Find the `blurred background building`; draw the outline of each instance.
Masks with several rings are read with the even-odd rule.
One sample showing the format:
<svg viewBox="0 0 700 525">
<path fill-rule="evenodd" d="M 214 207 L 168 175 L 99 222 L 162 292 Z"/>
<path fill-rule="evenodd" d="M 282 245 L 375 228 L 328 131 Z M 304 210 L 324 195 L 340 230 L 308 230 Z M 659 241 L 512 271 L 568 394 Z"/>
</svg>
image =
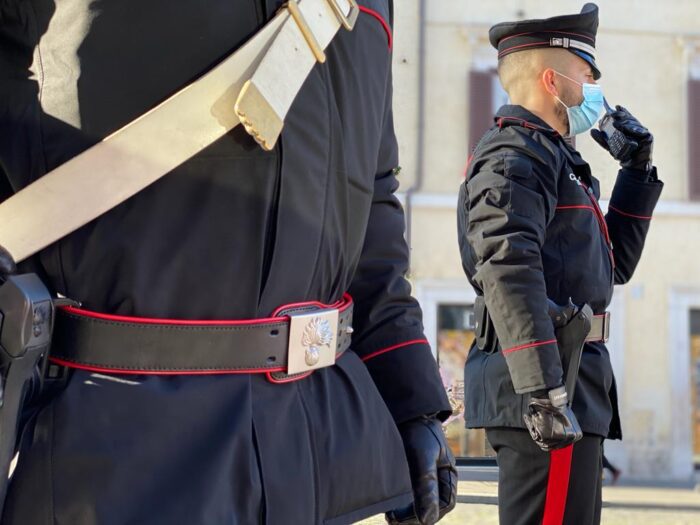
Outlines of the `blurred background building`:
<svg viewBox="0 0 700 525">
<path fill-rule="evenodd" d="M 695 0 L 600 0 L 600 25 L 597 42 L 597 61 L 603 73 L 601 81 L 608 101 L 628 107 L 655 135 L 654 161 L 666 186 L 650 229 L 645 254 L 631 283 L 616 290 L 611 310 L 613 317 L 609 348 L 617 379 L 625 441 L 606 443 L 606 454 L 631 479 L 688 483 L 700 467 L 700 3 Z M 488 27 L 500 21 L 546 17 L 580 11 L 583 1 L 501 0 L 495 3 L 470 0 L 395 0 L 394 81 L 395 124 L 401 150 L 402 180 L 401 194 L 407 210 L 408 238 L 412 248 L 411 281 L 424 309 L 426 332 L 432 343 L 455 408 L 460 409 L 463 394 L 462 367 L 473 336 L 471 307 L 474 296 L 461 270 L 456 234 L 456 201 L 467 157 L 473 145 L 491 124 L 493 112 L 507 100 L 496 76 L 496 52 L 488 43 Z M 617 164 L 587 134 L 579 137 L 576 145 L 601 181 L 604 210 L 617 173 Z M 461 417 L 456 417 L 447 428 L 455 453 L 464 458 L 481 458 L 492 454 L 480 431 L 465 431 Z"/>
</svg>

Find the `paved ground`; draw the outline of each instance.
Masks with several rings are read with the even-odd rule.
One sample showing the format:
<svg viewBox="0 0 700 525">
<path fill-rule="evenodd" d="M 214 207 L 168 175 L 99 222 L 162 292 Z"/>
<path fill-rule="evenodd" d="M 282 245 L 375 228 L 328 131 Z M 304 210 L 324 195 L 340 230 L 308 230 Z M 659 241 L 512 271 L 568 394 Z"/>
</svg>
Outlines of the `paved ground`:
<svg viewBox="0 0 700 525">
<path fill-rule="evenodd" d="M 688 489 L 654 488 L 646 487 L 604 487 L 603 492 L 604 507 L 602 514 L 602 524 L 607 525 L 700 525 L 700 491 Z M 497 498 L 496 484 L 489 482 L 460 482 L 458 507 L 442 521 L 440 525 L 498 525 Z M 377 516 L 361 522 L 362 525 L 380 525 L 385 523 L 383 516 Z"/>
</svg>

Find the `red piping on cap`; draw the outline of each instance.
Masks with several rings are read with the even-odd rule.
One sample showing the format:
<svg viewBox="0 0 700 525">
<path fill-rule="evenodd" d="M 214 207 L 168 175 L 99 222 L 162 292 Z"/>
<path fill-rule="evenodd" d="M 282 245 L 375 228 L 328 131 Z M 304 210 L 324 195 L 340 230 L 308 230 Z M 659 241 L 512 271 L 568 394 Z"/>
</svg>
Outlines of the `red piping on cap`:
<svg viewBox="0 0 700 525">
<path fill-rule="evenodd" d="M 500 43 L 512 38 L 533 34 L 551 33 L 560 34 L 573 35 L 581 37 L 586 39 L 592 42 L 595 42 L 595 39 L 589 36 L 583 34 L 571 32 L 561 31 L 556 31 L 545 30 L 538 32 L 526 32 L 508 36 L 508 37 L 503 38 L 498 42 Z"/>
</svg>

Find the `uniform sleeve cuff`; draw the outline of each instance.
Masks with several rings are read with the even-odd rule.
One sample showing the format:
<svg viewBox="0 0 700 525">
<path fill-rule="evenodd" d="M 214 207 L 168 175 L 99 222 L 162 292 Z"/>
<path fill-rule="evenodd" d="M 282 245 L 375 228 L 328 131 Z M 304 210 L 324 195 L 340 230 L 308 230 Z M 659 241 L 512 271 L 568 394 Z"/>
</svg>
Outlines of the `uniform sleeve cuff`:
<svg viewBox="0 0 700 525">
<path fill-rule="evenodd" d="M 632 218 L 644 220 L 650 220 L 663 188 L 663 182 L 656 179 L 656 169 L 654 166 L 646 181 L 641 180 L 638 171 L 622 169 L 619 173 L 611 196 L 609 208 L 611 212 Z"/>
<path fill-rule="evenodd" d="M 418 339 L 393 344 L 361 356 L 367 367 L 378 389 L 397 424 L 428 414 L 435 414 L 442 422 L 451 415 L 452 410 L 439 374 L 437 364 L 425 339 Z"/>
<path fill-rule="evenodd" d="M 512 382 L 516 394 L 522 394 L 540 390 L 553 388 L 562 384 L 563 374 L 558 348 L 557 341 L 554 339 L 523 344 L 503 349 L 503 354 L 509 369 Z"/>
</svg>

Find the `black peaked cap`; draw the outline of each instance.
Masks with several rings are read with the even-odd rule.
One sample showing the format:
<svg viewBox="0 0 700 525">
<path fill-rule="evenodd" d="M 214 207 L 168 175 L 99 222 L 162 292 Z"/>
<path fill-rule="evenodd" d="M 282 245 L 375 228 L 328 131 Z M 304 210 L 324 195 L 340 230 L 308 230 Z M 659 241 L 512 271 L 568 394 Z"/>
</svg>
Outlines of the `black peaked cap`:
<svg viewBox="0 0 700 525">
<path fill-rule="evenodd" d="M 591 65 L 595 79 L 600 78 L 601 74 L 595 62 L 595 42 L 598 25 L 598 6 L 593 3 L 586 3 L 579 14 L 562 15 L 544 19 L 536 19 L 499 23 L 490 28 L 489 33 L 490 42 L 498 51 L 498 59 L 511 53 L 524 50 L 545 47 L 564 48 L 585 60 Z"/>
</svg>

